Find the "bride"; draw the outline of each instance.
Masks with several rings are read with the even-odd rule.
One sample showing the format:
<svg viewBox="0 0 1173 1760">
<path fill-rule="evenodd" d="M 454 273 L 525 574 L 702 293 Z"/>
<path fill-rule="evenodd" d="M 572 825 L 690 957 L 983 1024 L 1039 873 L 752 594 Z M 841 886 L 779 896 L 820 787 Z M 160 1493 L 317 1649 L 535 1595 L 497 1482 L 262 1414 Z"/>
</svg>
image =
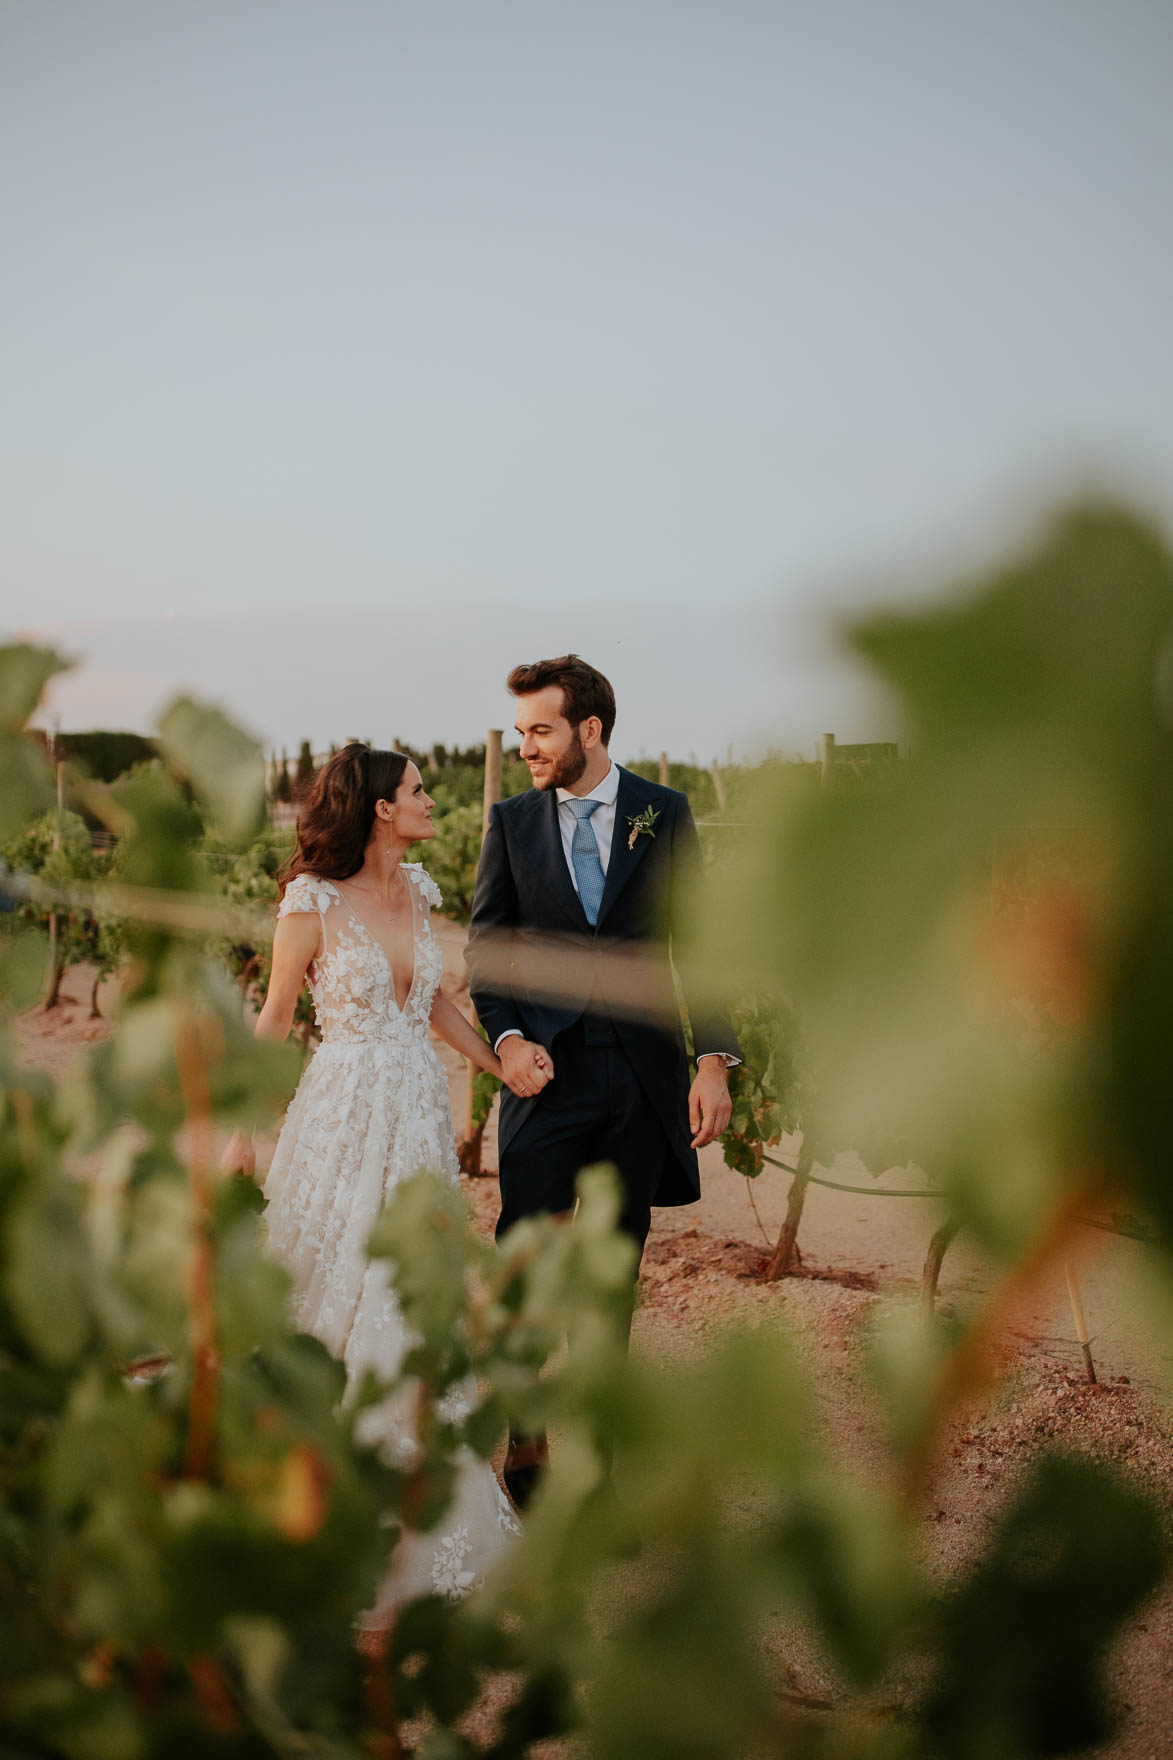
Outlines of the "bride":
<svg viewBox="0 0 1173 1760">
<path fill-rule="evenodd" d="M 439 993 L 443 959 L 429 920 L 441 894 L 421 865 L 402 860 L 410 844 L 433 837 L 432 807 L 416 767 L 405 755 L 350 743 L 321 769 L 301 810 L 295 851 L 284 869 L 268 991 L 254 1030 L 260 1039 L 284 1040 L 307 975 L 322 1037 L 290 1104 L 264 1185 L 268 1249 L 291 1273 L 295 1288 L 295 1324 L 319 1338 L 345 1365 L 350 1386 L 369 1369 L 391 1381 L 410 1343 L 384 1263 L 367 1259 L 366 1244 L 386 1196 L 400 1180 L 425 1167 L 456 1183 L 458 1172 L 446 1077 L 429 1037 L 429 1028 L 482 1069 L 500 1075 L 500 1061 L 456 1007 Z M 471 1590 L 519 1527 L 489 1465 L 467 1450 L 460 1463 L 453 1500 L 435 1532 L 401 1532 L 375 1604 L 358 1622 L 367 1633 L 386 1631 L 405 1602 L 434 1593 L 455 1600 Z M 415 1451 L 407 1400 L 389 1398 L 362 1415 L 360 1434 L 395 1465 L 410 1465 Z M 255 1171 L 250 1143 L 238 1132 L 224 1151 L 224 1171 Z"/>
</svg>

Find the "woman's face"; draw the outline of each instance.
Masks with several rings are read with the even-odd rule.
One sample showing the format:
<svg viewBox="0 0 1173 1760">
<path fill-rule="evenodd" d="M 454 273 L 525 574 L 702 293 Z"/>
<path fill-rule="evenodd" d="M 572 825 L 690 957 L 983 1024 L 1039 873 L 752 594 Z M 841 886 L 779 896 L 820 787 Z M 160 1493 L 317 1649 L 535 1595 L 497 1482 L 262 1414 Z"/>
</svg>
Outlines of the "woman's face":
<svg viewBox="0 0 1173 1760">
<path fill-rule="evenodd" d="M 432 838 L 435 834 L 431 816 L 435 801 L 425 793 L 419 770 L 409 759 L 395 796 L 392 824 L 395 836 L 407 843 Z"/>
</svg>

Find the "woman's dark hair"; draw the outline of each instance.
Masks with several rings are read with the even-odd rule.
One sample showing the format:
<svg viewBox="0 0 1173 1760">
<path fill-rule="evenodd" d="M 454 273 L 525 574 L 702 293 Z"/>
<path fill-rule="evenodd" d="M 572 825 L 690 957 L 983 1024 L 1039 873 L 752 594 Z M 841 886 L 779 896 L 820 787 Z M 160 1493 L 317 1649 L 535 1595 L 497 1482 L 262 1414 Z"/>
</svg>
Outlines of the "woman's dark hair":
<svg viewBox="0 0 1173 1760">
<path fill-rule="evenodd" d="M 330 879 L 347 879 L 361 867 L 373 827 L 377 800 L 393 802 L 409 760 L 405 753 L 377 750 L 359 742 L 350 742 L 327 761 L 314 778 L 298 818 L 296 848 L 277 876 L 281 892 L 296 875 L 304 872 Z"/>
<path fill-rule="evenodd" d="M 616 717 L 616 704 L 612 687 L 604 675 L 576 654 L 569 654 L 562 657 L 516 666 L 507 677 L 507 689 L 516 696 L 532 694 L 553 685 L 560 687 L 563 697 L 563 712 L 570 725 L 576 729 L 587 719 L 595 715 L 601 722 L 601 742 L 605 748 L 609 744 Z"/>
</svg>

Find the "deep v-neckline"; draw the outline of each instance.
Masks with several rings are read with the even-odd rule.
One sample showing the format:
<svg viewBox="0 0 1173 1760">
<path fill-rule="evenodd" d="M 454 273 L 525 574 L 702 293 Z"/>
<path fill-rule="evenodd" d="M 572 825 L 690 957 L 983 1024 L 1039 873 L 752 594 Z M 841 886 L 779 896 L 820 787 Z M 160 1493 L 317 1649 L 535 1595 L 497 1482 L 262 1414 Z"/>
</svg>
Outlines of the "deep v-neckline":
<svg viewBox="0 0 1173 1760">
<path fill-rule="evenodd" d="M 391 999 L 397 1011 L 401 1016 L 405 1015 L 412 998 L 418 970 L 417 913 L 416 888 L 410 876 L 405 873 L 408 888 L 411 916 L 411 939 L 412 961 L 410 980 L 402 1003 L 397 999 L 395 973 L 391 959 L 382 943 L 354 906 L 348 897 L 342 893 L 340 883 L 334 882 L 335 888 L 352 919 L 383 959 L 390 979 Z"/>
</svg>

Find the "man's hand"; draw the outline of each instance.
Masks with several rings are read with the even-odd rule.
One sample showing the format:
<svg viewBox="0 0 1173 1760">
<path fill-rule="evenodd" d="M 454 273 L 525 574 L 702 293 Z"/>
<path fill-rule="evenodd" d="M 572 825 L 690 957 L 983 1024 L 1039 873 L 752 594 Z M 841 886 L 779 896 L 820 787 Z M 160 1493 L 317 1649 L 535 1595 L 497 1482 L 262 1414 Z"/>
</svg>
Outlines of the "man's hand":
<svg viewBox="0 0 1173 1760">
<path fill-rule="evenodd" d="M 554 1068 L 549 1052 L 541 1045 L 513 1034 L 501 1041 L 498 1052 L 502 1067 L 502 1079 L 514 1094 L 520 1097 L 533 1097 L 553 1078 Z"/>
<path fill-rule="evenodd" d="M 689 1092 L 689 1124 L 693 1134 L 691 1146 L 698 1149 L 705 1146 L 723 1134 L 730 1122 L 732 1108 L 728 1090 L 728 1071 L 721 1056 L 710 1055 L 702 1057 L 697 1066 L 697 1073 Z"/>
</svg>

